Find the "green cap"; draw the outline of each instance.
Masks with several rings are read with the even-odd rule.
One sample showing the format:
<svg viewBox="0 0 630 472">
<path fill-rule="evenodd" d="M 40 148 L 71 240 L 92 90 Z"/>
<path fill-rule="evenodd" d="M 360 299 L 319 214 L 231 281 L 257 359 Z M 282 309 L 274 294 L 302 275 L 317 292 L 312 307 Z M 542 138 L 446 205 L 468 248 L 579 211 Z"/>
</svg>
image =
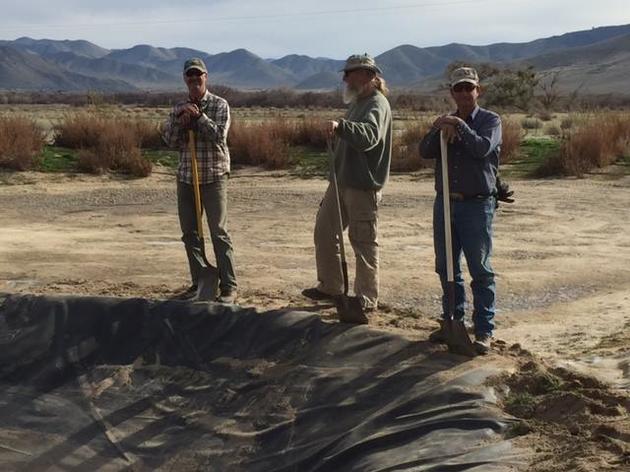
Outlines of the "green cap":
<svg viewBox="0 0 630 472">
<path fill-rule="evenodd" d="M 186 61 L 184 65 L 184 74 L 186 74 L 189 70 L 194 69 L 200 70 L 202 72 L 207 73 L 207 69 L 202 59 L 198 58 L 191 58 Z"/>
<path fill-rule="evenodd" d="M 370 70 L 376 73 L 382 74 L 381 70 L 376 64 L 374 58 L 366 53 L 362 55 L 356 54 L 352 55 L 347 59 L 344 67 L 341 71 L 346 72 L 352 71 L 358 69 L 363 69 Z"/>
</svg>

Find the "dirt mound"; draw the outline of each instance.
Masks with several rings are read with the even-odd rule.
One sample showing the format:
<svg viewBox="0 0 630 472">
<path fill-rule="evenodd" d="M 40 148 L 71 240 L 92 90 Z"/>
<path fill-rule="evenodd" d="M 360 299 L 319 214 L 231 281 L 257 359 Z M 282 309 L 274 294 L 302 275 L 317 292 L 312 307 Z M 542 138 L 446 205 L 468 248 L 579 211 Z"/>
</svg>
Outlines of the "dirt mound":
<svg viewBox="0 0 630 472">
<path fill-rule="evenodd" d="M 531 465 L 531 471 L 575 471 L 594 472 L 613 470 L 629 470 L 630 466 L 630 395 L 627 390 L 613 389 L 596 379 L 561 368 L 551 367 L 544 361 L 513 345 L 507 352 L 519 358 L 519 369 L 514 373 L 494 380 L 500 392 L 505 410 L 523 421 L 514 425 L 508 435 L 517 437 L 516 442 L 530 447 L 537 453 Z"/>
</svg>

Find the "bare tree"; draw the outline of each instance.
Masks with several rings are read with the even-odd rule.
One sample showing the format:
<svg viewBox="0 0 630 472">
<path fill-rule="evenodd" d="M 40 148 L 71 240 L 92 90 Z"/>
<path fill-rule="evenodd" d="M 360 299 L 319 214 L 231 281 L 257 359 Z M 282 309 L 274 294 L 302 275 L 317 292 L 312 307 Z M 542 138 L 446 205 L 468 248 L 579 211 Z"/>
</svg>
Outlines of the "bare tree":
<svg viewBox="0 0 630 472">
<path fill-rule="evenodd" d="M 561 71 L 550 71 L 539 75 L 538 82 L 538 88 L 542 91 L 542 95 L 539 98 L 541 104 L 546 111 L 550 111 L 557 103 L 560 97 L 559 88 L 559 79 Z"/>
</svg>

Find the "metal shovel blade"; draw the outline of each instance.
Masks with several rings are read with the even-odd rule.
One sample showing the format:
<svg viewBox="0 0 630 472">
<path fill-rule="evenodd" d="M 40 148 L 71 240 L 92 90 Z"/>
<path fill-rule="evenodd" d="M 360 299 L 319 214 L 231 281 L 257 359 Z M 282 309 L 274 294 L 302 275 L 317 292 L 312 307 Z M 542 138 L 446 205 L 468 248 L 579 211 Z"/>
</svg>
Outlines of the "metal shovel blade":
<svg viewBox="0 0 630 472">
<path fill-rule="evenodd" d="M 452 319 L 443 321 L 443 327 L 447 340 L 447 344 L 450 352 L 471 357 L 475 357 L 476 353 L 473 344 L 467 331 L 464 322 Z"/>
<path fill-rule="evenodd" d="M 337 299 L 336 306 L 337 304 L 337 314 L 340 321 L 345 323 L 358 324 L 368 324 L 368 319 L 365 314 L 359 297 L 352 297 L 345 295 L 340 295 Z"/>
<path fill-rule="evenodd" d="M 218 295 L 219 281 L 219 274 L 217 269 L 211 265 L 205 265 L 200 268 L 198 280 L 198 287 L 195 301 L 215 301 Z"/>
</svg>

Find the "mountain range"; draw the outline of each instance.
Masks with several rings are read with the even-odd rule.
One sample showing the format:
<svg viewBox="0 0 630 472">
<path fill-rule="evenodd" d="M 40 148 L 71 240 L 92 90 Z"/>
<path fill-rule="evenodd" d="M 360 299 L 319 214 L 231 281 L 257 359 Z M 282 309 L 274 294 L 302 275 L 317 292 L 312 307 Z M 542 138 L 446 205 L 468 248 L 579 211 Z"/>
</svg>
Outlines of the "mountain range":
<svg viewBox="0 0 630 472">
<path fill-rule="evenodd" d="M 183 63 L 189 57 L 201 57 L 208 67 L 210 83 L 245 89 L 290 88 L 301 90 L 324 90 L 338 88 L 341 77 L 339 72 L 344 60 L 298 55 L 290 55 L 277 59 L 262 58 L 244 49 L 215 54 L 187 48 L 163 48 L 139 44 L 128 49 L 106 49 L 84 40 L 53 40 L 22 37 L 15 40 L 0 40 L 0 90 L 45 91 L 74 91 L 95 90 L 110 92 L 117 91 L 151 90 L 155 91 L 178 90 L 182 88 L 181 71 Z M 630 94 L 627 86 L 630 75 L 630 25 L 599 27 L 521 43 L 498 43 L 482 46 L 453 43 L 442 46 L 421 48 L 411 45 L 401 45 L 375 57 L 391 87 L 431 91 L 444 82 L 444 69 L 454 61 L 464 61 L 468 63 L 489 63 L 511 67 L 533 66 L 539 72 L 559 72 L 559 87 L 565 91 L 579 90 L 584 93 L 612 93 Z"/>
</svg>

